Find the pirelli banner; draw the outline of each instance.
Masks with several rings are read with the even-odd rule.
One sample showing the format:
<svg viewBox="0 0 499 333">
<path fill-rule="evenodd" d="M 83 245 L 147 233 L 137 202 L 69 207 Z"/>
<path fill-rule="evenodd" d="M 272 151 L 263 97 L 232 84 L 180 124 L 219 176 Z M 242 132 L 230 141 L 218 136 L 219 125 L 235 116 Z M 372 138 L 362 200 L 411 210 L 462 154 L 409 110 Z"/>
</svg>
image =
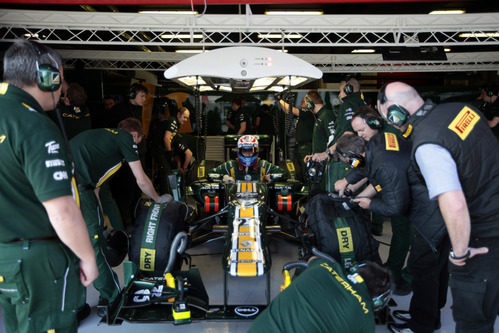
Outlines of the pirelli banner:
<svg viewBox="0 0 499 333">
<path fill-rule="evenodd" d="M 171 244 L 176 234 L 184 229 L 185 224 L 186 208 L 184 204 L 174 201 L 167 204 L 160 204 L 145 200 L 139 203 L 135 223 L 130 244 L 130 260 L 136 264 L 142 272 L 148 272 L 152 274 L 162 274 L 168 262 Z"/>
</svg>

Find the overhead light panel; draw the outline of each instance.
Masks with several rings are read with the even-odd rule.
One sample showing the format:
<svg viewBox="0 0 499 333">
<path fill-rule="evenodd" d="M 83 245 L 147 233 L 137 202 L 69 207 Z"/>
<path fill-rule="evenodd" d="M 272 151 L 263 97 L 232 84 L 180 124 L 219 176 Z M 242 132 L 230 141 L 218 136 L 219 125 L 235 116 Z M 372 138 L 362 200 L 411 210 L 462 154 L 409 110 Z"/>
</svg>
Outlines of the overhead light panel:
<svg viewBox="0 0 499 333">
<path fill-rule="evenodd" d="M 204 86 L 200 86 L 199 89 L 200 92 L 210 91 L 214 91 L 214 90 L 211 86 L 205 85 Z"/>
<path fill-rule="evenodd" d="M 137 13 L 144 14 L 158 14 L 177 15 L 196 15 L 199 13 L 196 11 L 163 11 L 159 10 L 155 11 L 151 10 L 146 10 L 144 11 L 140 11 Z"/>
<path fill-rule="evenodd" d="M 352 53 L 375 53 L 375 50 L 373 49 L 355 49 L 350 52 Z"/>
<path fill-rule="evenodd" d="M 277 34 L 258 34 L 258 38 L 264 39 L 262 38 L 275 39 L 285 38 L 290 39 L 299 39 L 303 37 L 301 34 L 281 34 L 275 33 Z"/>
<path fill-rule="evenodd" d="M 298 85 L 308 80 L 307 79 L 306 77 L 294 76 L 285 76 L 277 83 L 278 85 L 293 86 Z"/>
<path fill-rule="evenodd" d="M 203 35 L 201 34 L 163 34 L 159 36 L 163 39 L 176 39 L 174 38 L 181 39 L 189 39 L 191 38 L 195 39 L 199 39 L 203 38 Z"/>
<path fill-rule="evenodd" d="M 480 32 L 478 33 L 463 33 L 459 34 L 459 37 L 464 38 L 468 38 L 473 37 L 480 38 L 495 37 L 499 37 L 499 32 Z"/>
<path fill-rule="evenodd" d="M 434 10 L 429 13 L 429 15 L 448 15 L 463 14 L 467 12 L 464 10 Z"/>
<path fill-rule="evenodd" d="M 198 76 L 188 76 L 184 77 L 178 78 L 178 82 L 179 81 L 188 86 L 197 86 L 206 85 L 206 82 L 202 77 Z"/>
<path fill-rule="evenodd" d="M 449 48 L 444 48 L 444 51 L 447 52 L 451 52 L 451 49 Z"/>
<path fill-rule="evenodd" d="M 265 11 L 265 15 L 296 15 L 305 16 L 309 15 L 312 16 L 323 15 L 323 11 Z"/>
</svg>

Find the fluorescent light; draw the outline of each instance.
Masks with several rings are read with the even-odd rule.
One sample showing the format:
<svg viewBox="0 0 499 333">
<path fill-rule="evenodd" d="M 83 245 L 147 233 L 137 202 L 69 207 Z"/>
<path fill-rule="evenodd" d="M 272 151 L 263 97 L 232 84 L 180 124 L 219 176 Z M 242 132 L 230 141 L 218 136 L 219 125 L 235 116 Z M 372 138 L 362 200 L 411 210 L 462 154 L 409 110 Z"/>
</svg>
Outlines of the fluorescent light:
<svg viewBox="0 0 499 333">
<path fill-rule="evenodd" d="M 263 78 L 259 78 L 254 81 L 253 86 L 254 87 L 258 86 L 259 87 L 266 87 L 273 83 L 276 79 L 275 77 L 261 77 Z"/>
<path fill-rule="evenodd" d="M 23 35 L 25 36 L 23 37 L 28 38 L 39 38 L 39 37 L 38 33 L 30 34 L 31 33 L 27 33 Z"/>
<path fill-rule="evenodd" d="M 196 76 L 186 76 L 188 77 L 184 77 L 178 78 L 178 80 L 186 85 L 191 86 L 202 85 L 206 85 L 206 83 L 203 79 L 202 77 Z"/>
<path fill-rule="evenodd" d="M 451 52 L 451 49 L 449 48 L 444 48 L 444 51 L 447 52 Z"/>
<path fill-rule="evenodd" d="M 258 34 L 258 38 L 267 38 L 272 39 L 285 38 L 294 39 L 298 39 L 304 37 L 300 34 L 284 34 L 284 35 L 276 33 L 277 34 Z"/>
<path fill-rule="evenodd" d="M 201 50 L 193 50 L 183 49 L 185 50 L 180 49 L 175 51 L 177 53 L 202 53 L 205 51 Z"/>
<path fill-rule="evenodd" d="M 499 37 L 499 32 L 489 32 L 485 33 L 481 32 L 482 33 L 465 33 L 459 34 L 459 37 L 464 38 L 475 37 L 480 38 L 495 37 Z"/>
<path fill-rule="evenodd" d="M 189 39 L 191 38 L 196 39 L 200 39 L 204 36 L 201 34 L 162 34 L 160 37 L 163 39 L 173 39 L 177 38 L 180 39 Z"/>
<path fill-rule="evenodd" d="M 273 86 L 269 88 L 268 91 L 281 92 L 285 89 L 284 87 L 280 86 Z"/>
<path fill-rule="evenodd" d="M 140 11 L 137 13 L 144 14 L 160 14 L 179 15 L 196 15 L 199 13 L 196 11 L 163 11 L 159 10 L 155 11 L 149 11 L 145 10 L 147 11 Z"/>
<path fill-rule="evenodd" d="M 315 15 L 323 15 L 323 11 L 265 11 L 265 15 Z"/>
<path fill-rule="evenodd" d="M 281 85 L 287 85 L 285 86 L 291 85 L 293 86 L 298 85 L 308 80 L 304 77 L 291 76 L 291 78 L 288 76 L 287 76 L 283 78 L 276 84 Z"/>
<path fill-rule="evenodd" d="M 202 85 L 199 89 L 200 92 L 211 91 L 215 90 L 210 86 L 206 85 L 203 86 Z"/>
<path fill-rule="evenodd" d="M 230 92 L 232 91 L 232 88 L 227 86 L 219 86 L 217 87 L 219 91 L 223 91 Z"/>
<path fill-rule="evenodd" d="M 457 14 L 463 14 L 467 11 L 463 10 L 435 10 L 428 13 L 431 15 L 440 15 Z"/>
<path fill-rule="evenodd" d="M 373 49 L 355 49 L 350 52 L 352 53 L 375 53 L 375 50 Z"/>
</svg>

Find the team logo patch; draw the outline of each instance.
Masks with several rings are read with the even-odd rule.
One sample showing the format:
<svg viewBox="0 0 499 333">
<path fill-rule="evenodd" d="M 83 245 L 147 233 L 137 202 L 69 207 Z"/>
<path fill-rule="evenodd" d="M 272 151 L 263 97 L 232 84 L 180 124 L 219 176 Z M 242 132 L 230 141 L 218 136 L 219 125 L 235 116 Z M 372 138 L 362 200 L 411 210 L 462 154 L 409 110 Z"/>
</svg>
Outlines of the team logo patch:
<svg viewBox="0 0 499 333">
<path fill-rule="evenodd" d="M 234 309 L 234 310 L 237 315 L 244 317 L 249 317 L 256 316 L 259 312 L 259 311 L 258 307 L 252 306 L 239 306 Z"/>
<path fill-rule="evenodd" d="M 378 192 L 379 192 L 383 189 L 382 188 L 379 184 L 375 186 L 375 190 Z"/>
<path fill-rule="evenodd" d="M 386 150 L 395 151 L 399 151 L 399 144 L 396 135 L 392 133 L 385 132 L 384 134 L 385 136 L 385 148 Z"/>
<path fill-rule="evenodd" d="M 464 141 L 471 132 L 478 121 L 479 121 L 480 117 L 477 113 L 470 108 L 465 106 L 453 120 L 448 127 L 450 130 L 454 132 Z"/>
</svg>

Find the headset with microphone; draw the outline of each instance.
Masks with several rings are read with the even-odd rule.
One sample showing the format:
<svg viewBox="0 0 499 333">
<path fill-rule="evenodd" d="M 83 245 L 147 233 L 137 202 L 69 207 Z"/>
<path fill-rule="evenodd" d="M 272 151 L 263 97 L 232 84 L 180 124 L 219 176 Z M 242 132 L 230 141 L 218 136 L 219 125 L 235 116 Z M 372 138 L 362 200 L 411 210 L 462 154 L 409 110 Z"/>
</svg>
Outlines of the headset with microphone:
<svg viewBox="0 0 499 333">
<path fill-rule="evenodd" d="M 387 107 L 387 115 L 386 117 L 388 121 L 394 125 L 398 126 L 402 126 L 406 123 L 410 116 L 409 111 L 402 106 L 395 103 Z M 386 90 L 387 84 L 385 84 L 380 90 L 378 94 L 377 99 L 381 105 L 385 104 L 388 100 L 386 96 Z"/>
<path fill-rule="evenodd" d="M 350 83 L 351 77 L 346 77 L 344 80 L 346 83 L 343 89 L 344 93 L 348 96 L 354 93 L 354 88 L 352 84 Z"/>
<path fill-rule="evenodd" d="M 315 107 L 315 104 L 313 102 L 311 97 L 307 94 L 304 98 L 305 106 L 306 104 L 306 109 L 310 111 L 313 111 Z"/>
<path fill-rule="evenodd" d="M 56 62 L 52 57 L 48 51 L 43 45 L 33 41 L 29 41 L 34 48 L 38 56 L 38 58 L 35 63 L 36 67 L 36 81 L 39 88 L 44 91 L 51 92 L 57 91 L 60 87 L 62 83 L 61 76 L 58 66 Z M 48 57 L 52 59 L 55 66 L 48 64 L 40 64 L 41 59 L 43 55 L 48 55 Z"/>
<path fill-rule="evenodd" d="M 336 148 L 336 152 L 342 157 L 348 160 L 349 165 L 353 168 L 357 168 L 362 167 L 365 165 L 365 158 L 360 154 L 353 152 L 354 151 L 342 152 L 337 146 Z"/>
<path fill-rule="evenodd" d="M 374 115 L 358 110 L 353 114 L 352 119 L 356 117 L 358 117 L 362 118 L 371 129 L 375 130 L 379 130 L 383 128 L 383 124 L 381 119 L 378 117 Z"/>
</svg>

